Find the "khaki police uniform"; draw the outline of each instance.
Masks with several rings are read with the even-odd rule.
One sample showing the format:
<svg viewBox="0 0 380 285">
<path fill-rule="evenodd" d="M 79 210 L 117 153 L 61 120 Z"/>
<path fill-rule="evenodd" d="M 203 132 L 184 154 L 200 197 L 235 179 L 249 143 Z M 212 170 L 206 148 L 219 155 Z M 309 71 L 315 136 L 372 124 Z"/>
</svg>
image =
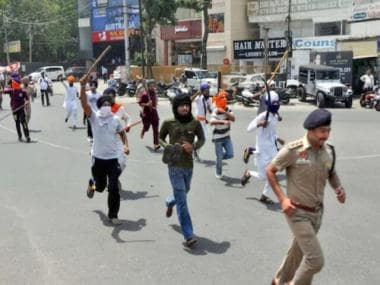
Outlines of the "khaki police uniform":
<svg viewBox="0 0 380 285">
<path fill-rule="evenodd" d="M 311 284 L 313 275 L 322 269 L 324 262 L 322 250 L 316 235 L 321 225 L 323 206 L 324 189 L 333 165 L 333 149 L 326 144 L 318 150 L 313 150 L 308 140 L 306 134 L 305 137 L 290 143 L 279 152 L 271 163 L 279 170 L 286 169 L 287 179 L 287 196 L 297 208 L 295 214 L 290 217 L 286 216 L 287 221 L 293 234 L 293 239 L 292 244 L 275 277 L 280 279 L 280 284 L 294 280 L 295 285 L 306 285 Z"/>
</svg>

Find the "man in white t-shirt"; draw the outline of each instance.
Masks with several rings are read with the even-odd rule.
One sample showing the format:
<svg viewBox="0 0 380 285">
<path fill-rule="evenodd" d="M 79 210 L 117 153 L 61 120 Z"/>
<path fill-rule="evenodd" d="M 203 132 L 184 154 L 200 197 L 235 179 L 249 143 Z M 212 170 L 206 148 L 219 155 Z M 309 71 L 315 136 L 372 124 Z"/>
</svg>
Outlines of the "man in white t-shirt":
<svg viewBox="0 0 380 285">
<path fill-rule="evenodd" d="M 46 105 L 49 106 L 50 106 L 49 93 L 48 95 L 49 85 L 49 80 L 43 71 L 41 74 L 41 77 L 38 82 L 40 87 L 41 94 L 41 98 L 42 106 L 45 106 L 45 98 L 46 100 Z"/>
<path fill-rule="evenodd" d="M 366 73 L 360 77 L 360 79 L 363 83 L 363 93 L 370 91 L 372 91 L 374 86 L 374 78 L 372 74 L 370 69 L 368 69 Z"/>
<path fill-rule="evenodd" d="M 120 207 L 120 191 L 118 181 L 121 171 L 118 159 L 119 155 L 118 142 L 121 138 L 124 144 L 126 140 L 124 131 L 119 119 L 113 114 L 111 108 L 112 98 L 106 95 L 99 98 L 96 103 L 98 110 L 95 112 L 88 102 L 85 89 L 87 81 L 87 75 L 80 80 L 81 85 L 80 98 L 81 104 L 84 111 L 92 126 L 93 136 L 93 142 L 91 151 L 92 159 L 92 174 L 94 179 L 93 184 L 90 182 L 87 191 L 87 197 L 92 198 L 95 191 L 102 192 L 107 188 L 108 190 L 108 218 L 112 224 L 117 225 L 122 223 L 118 218 L 118 214 Z"/>
</svg>

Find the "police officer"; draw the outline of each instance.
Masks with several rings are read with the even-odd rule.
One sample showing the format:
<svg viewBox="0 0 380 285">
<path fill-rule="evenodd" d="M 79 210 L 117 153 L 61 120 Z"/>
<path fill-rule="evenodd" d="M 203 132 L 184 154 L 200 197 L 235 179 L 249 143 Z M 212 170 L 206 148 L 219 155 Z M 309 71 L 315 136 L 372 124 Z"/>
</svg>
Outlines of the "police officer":
<svg viewBox="0 0 380 285">
<path fill-rule="evenodd" d="M 312 283 L 313 275 L 322 270 L 324 259 L 321 247 L 317 237 L 317 233 L 321 225 L 323 210 L 323 199 L 326 180 L 335 191 L 338 201 L 344 204 L 346 197 L 345 191 L 335 170 L 335 152 L 333 147 L 326 142 L 330 133 L 331 113 L 324 109 L 317 109 L 308 115 L 304 123 L 304 128 L 308 131 L 304 137 L 289 144 L 280 151 L 267 168 L 266 172 L 270 183 L 281 204 L 282 209 L 294 237 L 290 249 L 271 284 L 307 285 Z M 286 168 L 287 178 L 287 194 L 283 192 L 276 178 L 276 173 Z"/>
</svg>

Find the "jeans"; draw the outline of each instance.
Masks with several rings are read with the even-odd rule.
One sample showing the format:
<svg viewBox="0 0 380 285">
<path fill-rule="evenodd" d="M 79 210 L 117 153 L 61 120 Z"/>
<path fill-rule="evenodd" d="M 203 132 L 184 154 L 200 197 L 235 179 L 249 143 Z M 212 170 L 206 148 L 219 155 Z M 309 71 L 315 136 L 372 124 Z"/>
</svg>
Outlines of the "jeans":
<svg viewBox="0 0 380 285">
<path fill-rule="evenodd" d="M 25 109 L 20 109 L 13 113 L 14 118 L 16 126 L 18 137 L 20 139 L 22 138 L 21 127 L 22 126 L 25 138 L 28 139 L 29 137 L 29 132 L 28 125 L 26 121 Z"/>
<path fill-rule="evenodd" d="M 113 159 L 105 160 L 93 157 L 92 174 L 95 181 L 96 189 L 97 192 L 103 192 L 107 186 L 108 190 L 108 218 L 118 218 L 118 214 L 120 207 L 120 197 L 118 181 L 121 171 L 117 158 Z"/>
<path fill-rule="evenodd" d="M 222 175 L 222 160 L 230 159 L 234 157 L 233 148 L 232 142 L 230 137 L 226 137 L 213 142 L 215 143 L 216 163 L 216 174 L 221 175 Z"/>
<path fill-rule="evenodd" d="M 177 213 L 182 232 L 185 240 L 187 240 L 193 237 L 193 228 L 191 219 L 189 211 L 187 204 L 187 194 L 190 190 L 190 186 L 193 172 L 193 169 L 187 168 L 169 167 L 169 176 L 172 186 L 173 190 L 173 194 L 167 197 L 166 202 L 167 207 L 173 207 L 176 205 L 177 209 Z"/>
<path fill-rule="evenodd" d="M 47 106 L 50 106 L 49 95 L 48 90 L 41 90 L 41 101 L 43 106 L 45 105 L 44 101 L 44 97 L 46 97 L 46 100 Z"/>
</svg>

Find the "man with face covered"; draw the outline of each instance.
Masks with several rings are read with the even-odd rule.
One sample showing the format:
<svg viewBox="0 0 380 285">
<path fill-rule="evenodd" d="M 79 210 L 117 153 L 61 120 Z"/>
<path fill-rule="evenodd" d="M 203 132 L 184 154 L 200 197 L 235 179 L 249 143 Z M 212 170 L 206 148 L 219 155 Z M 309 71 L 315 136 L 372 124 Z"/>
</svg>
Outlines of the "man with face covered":
<svg viewBox="0 0 380 285">
<path fill-rule="evenodd" d="M 173 194 L 168 197 L 166 201 L 167 208 L 165 216 L 170 217 L 174 206 L 176 206 L 178 218 L 185 241 L 184 245 L 191 248 L 197 241 L 194 236 L 192 223 L 187 203 L 187 195 L 190 190 L 190 186 L 193 172 L 193 159 L 192 155 L 193 151 L 199 149 L 205 142 L 204 134 L 200 122 L 195 120 L 191 112 L 191 100 L 189 96 L 184 94 L 180 94 L 173 99 L 172 108 L 175 118 L 164 121 L 160 131 L 160 143 L 165 148 L 163 160 L 168 164 L 168 168 L 169 176 L 173 190 Z M 165 158 L 166 153 L 174 153 L 170 160 Z M 169 136 L 169 142 L 166 141 L 167 136 Z"/>
<path fill-rule="evenodd" d="M 269 197 L 273 196 L 271 188 L 267 179 L 265 168 L 278 152 L 277 143 L 284 144 L 284 141 L 277 136 L 277 127 L 278 117 L 277 115 L 280 107 L 279 96 L 275 93 L 271 93 L 270 100 L 268 95 L 266 95 L 264 104 L 267 106 L 267 111 L 260 113 L 249 125 L 247 129 L 248 132 L 256 131 L 255 161 L 257 168 L 257 173 L 248 170 L 245 173 L 241 181 L 242 185 L 246 184 L 253 173 L 257 176 L 258 179 L 265 181 L 264 189 L 260 198 L 260 201 L 266 204 L 272 204 L 275 202 Z"/>
<path fill-rule="evenodd" d="M 94 185 L 88 185 L 92 187 L 87 188 L 87 196 L 92 199 L 95 191 L 102 192 L 107 188 L 108 190 L 108 217 L 111 223 L 115 225 L 122 224 L 118 218 L 118 214 L 120 206 L 120 197 L 118 181 L 121 171 L 118 160 L 119 156 L 118 140 L 122 139 L 123 142 L 126 143 L 125 133 L 120 121 L 112 112 L 111 106 L 112 104 L 112 98 L 108 95 L 100 97 L 96 102 L 97 108 L 97 112 L 92 108 L 88 102 L 85 89 L 87 81 L 87 75 L 80 80 L 81 85 L 80 98 L 82 107 L 88 119 L 91 123 L 93 134 L 93 142 L 91 151 L 92 159 L 92 175 L 94 179 Z"/>
<path fill-rule="evenodd" d="M 78 91 L 77 87 L 74 86 L 75 78 L 72 76 L 67 77 L 68 84 L 62 81 L 62 83 L 65 89 L 64 108 L 66 109 L 66 113 L 65 122 L 67 123 L 70 118 L 72 119 L 73 127 L 74 131 L 77 127 L 77 111 L 78 107 L 77 105 Z"/>
<path fill-rule="evenodd" d="M 98 99 L 103 95 L 97 92 L 97 90 L 98 85 L 97 81 L 91 81 L 89 84 L 90 89 L 86 94 L 88 102 L 92 110 L 95 112 L 98 110 L 97 103 Z M 91 127 L 91 123 L 89 119 L 87 119 L 87 133 L 88 141 L 91 142 L 92 142 L 93 138 L 92 128 Z"/>
<path fill-rule="evenodd" d="M 331 129 L 331 113 L 324 109 L 317 109 L 309 114 L 304 122 L 304 127 L 307 131 L 306 135 L 301 139 L 291 142 L 278 153 L 266 169 L 267 176 L 271 186 L 281 204 L 282 209 L 293 235 L 293 242 L 283 262 L 273 280 L 272 285 L 286 284 L 291 285 L 308 285 L 312 284 L 313 275 L 319 272 L 324 264 L 323 253 L 317 235 L 321 225 L 323 210 L 323 203 L 324 191 L 327 181 L 334 190 L 338 201 L 344 204 L 346 197 L 345 191 L 335 170 L 335 152 L 334 147 L 327 143 Z M 287 181 L 287 194 L 283 192 L 276 178 L 276 172 L 286 169 Z"/>
</svg>

